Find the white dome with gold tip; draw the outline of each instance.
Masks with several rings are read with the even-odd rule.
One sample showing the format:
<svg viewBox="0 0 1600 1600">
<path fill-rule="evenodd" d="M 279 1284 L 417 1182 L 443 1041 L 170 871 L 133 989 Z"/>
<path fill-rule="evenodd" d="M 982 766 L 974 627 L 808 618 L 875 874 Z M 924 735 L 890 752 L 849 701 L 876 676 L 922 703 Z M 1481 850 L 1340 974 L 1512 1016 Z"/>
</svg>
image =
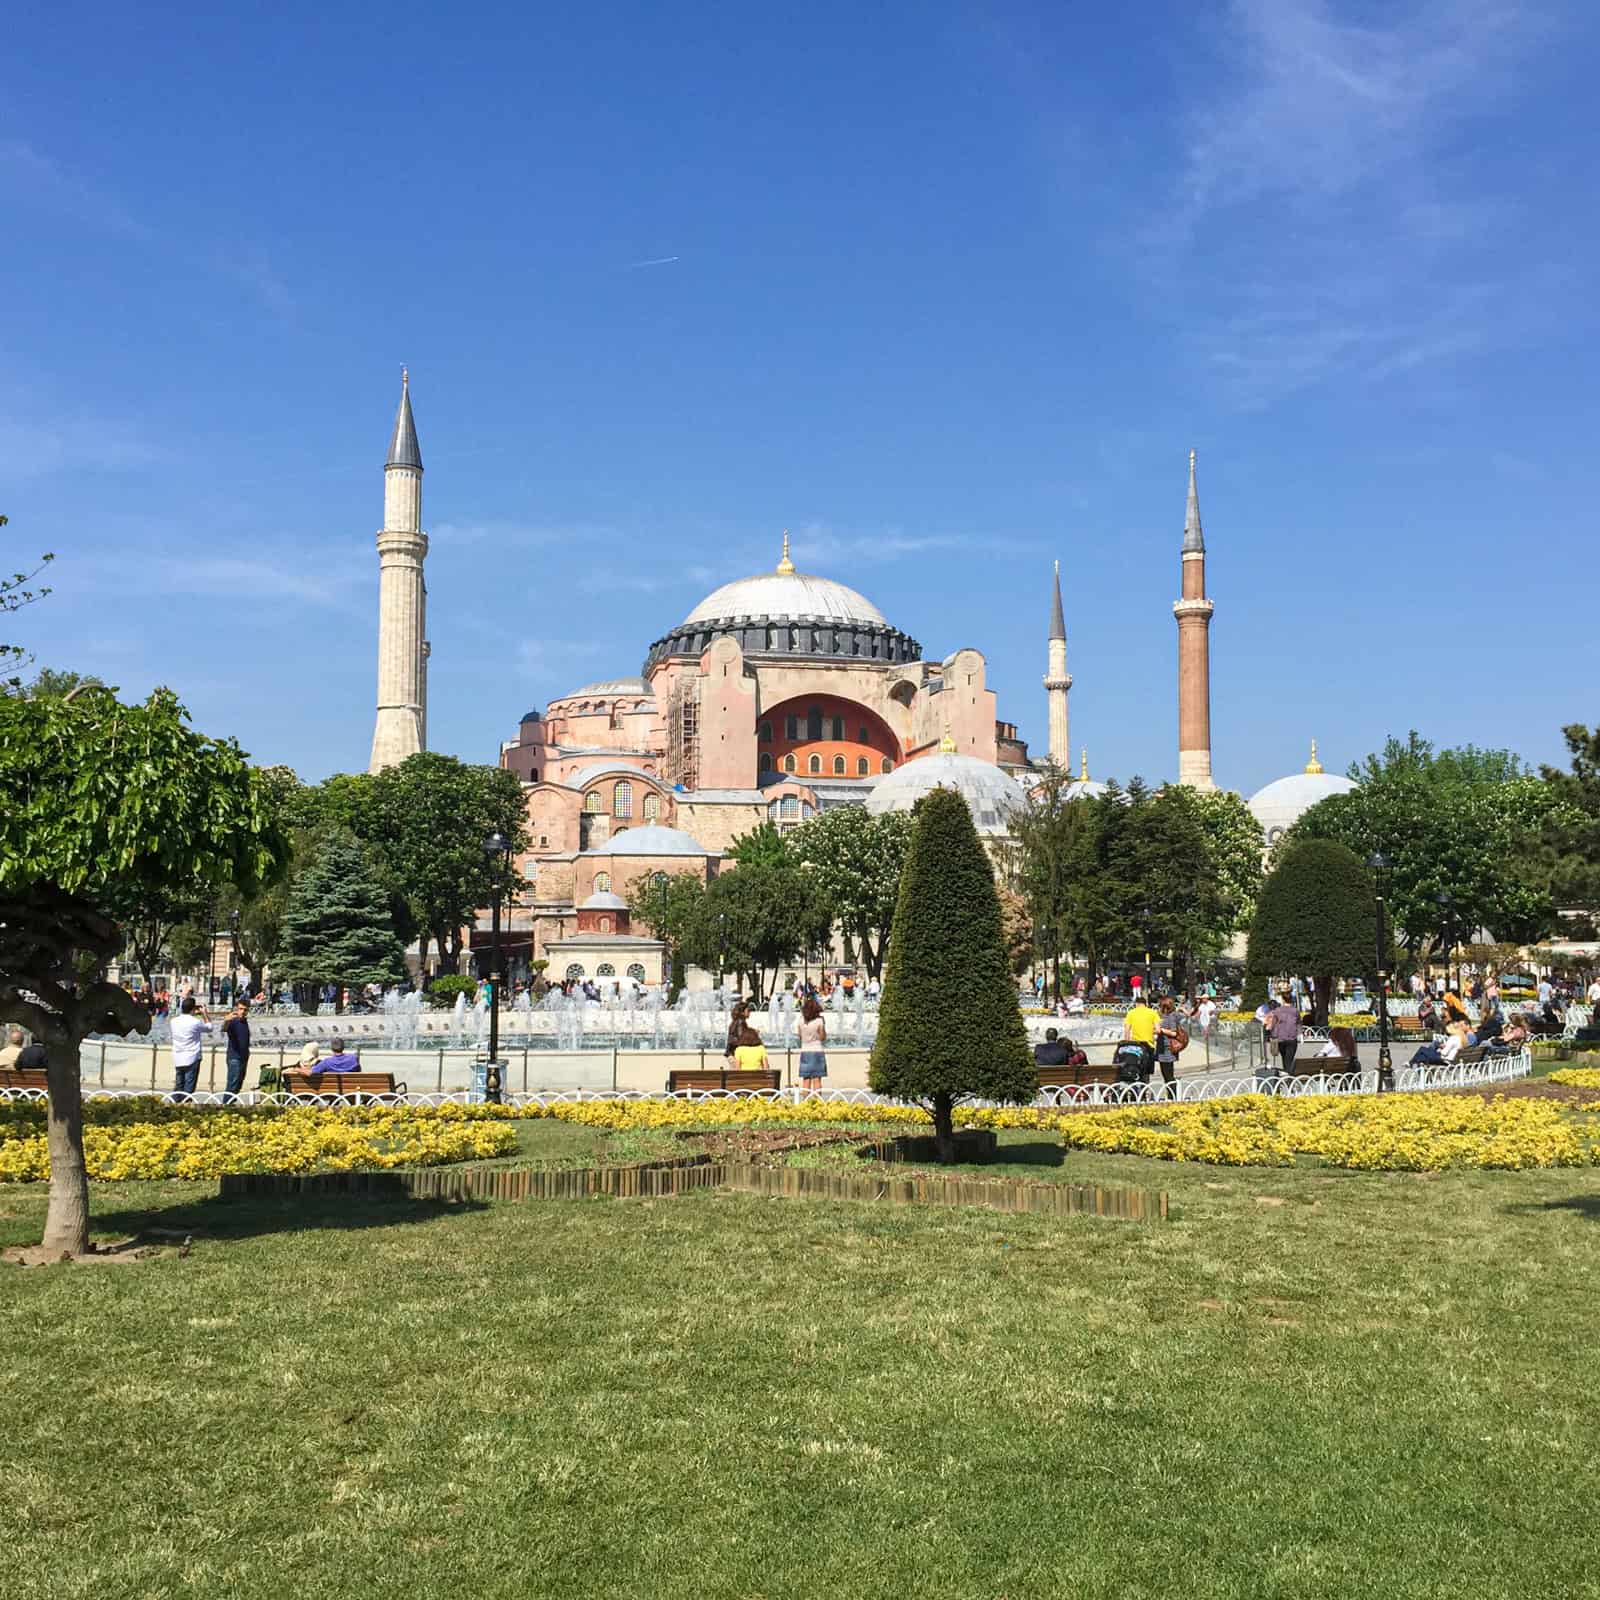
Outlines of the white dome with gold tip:
<svg viewBox="0 0 1600 1600">
<path fill-rule="evenodd" d="M 1289 775 L 1269 783 L 1250 797 L 1246 805 L 1260 824 L 1269 847 L 1309 809 L 1322 800 L 1353 790 L 1357 785 L 1349 778 L 1327 773 L 1318 760 L 1314 739 L 1311 746 L 1311 758 L 1302 772 Z"/>
<path fill-rule="evenodd" d="M 788 535 L 785 531 L 782 557 L 775 572 L 759 574 L 724 584 L 703 599 L 684 619 L 684 625 L 713 622 L 739 617 L 782 619 L 810 617 L 836 622 L 857 622 L 885 626 L 888 620 L 869 600 L 848 586 L 831 579 L 799 572 L 790 560 Z"/>
</svg>

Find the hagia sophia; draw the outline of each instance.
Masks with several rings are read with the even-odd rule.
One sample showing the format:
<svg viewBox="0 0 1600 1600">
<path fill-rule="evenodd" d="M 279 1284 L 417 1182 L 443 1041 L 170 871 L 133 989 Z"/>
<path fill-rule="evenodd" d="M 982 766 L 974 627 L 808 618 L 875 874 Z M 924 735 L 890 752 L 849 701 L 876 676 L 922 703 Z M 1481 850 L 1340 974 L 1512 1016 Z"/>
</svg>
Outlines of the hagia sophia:
<svg viewBox="0 0 1600 1600">
<path fill-rule="evenodd" d="M 769 819 L 781 832 L 831 808 L 859 804 L 874 812 L 907 809 L 933 786 L 953 786 L 966 796 L 981 834 L 999 839 L 1042 767 L 1070 771 L 1067 640 L 1057 564 L 1046 645 L 1048 755 L 1037 760 L 997 705 L 982 651 L 967 645 L 931 658 L 869 599 L 841 582 L 797 568 L 786 532 L 773 570 L 723 584 L 644 650 L 641 672 L 590 682 L 527 712 L 497 758 L 526 788 L 530 849 L 519 865 L 530 888 L 512 915 L 507 941 L 514 968 L 543 957 L 554 974 L 661 981 L 662 945 L 630 925 L 626 894 L 638 880 L 687 871 L 710 878 L 735 839 Z M 422 460 L 405 376 L 385 471 L 385 524 L 380 533 L 379 689 L 370 770 L 377 771 L 427 747 L 426 537 L 421 522 Z M 1178 597 L 1178 783 L 1212 790 L 1208 595 L 1194 456 L 1191 451 Z M 1306 770 L 1268 785 L 1249 801 L 1270 842 L 1315 800 L 1352 785 L 1322 771 L 1314 749 Z M 1099 792 L 1083 764 L 1070 792 Z"/>
</svg>

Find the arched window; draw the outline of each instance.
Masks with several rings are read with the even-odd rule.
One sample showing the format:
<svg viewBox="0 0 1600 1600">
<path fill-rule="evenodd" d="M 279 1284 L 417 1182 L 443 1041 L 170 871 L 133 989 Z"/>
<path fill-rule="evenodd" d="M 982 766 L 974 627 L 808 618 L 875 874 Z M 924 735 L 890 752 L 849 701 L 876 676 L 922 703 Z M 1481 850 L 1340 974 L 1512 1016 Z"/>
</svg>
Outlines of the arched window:
<svg viewBox="0 0 1600 1600">
<path fill-rule="evenodd" d="M 642 963 L 633 963 L 627 967 L 627 976 L 636 981 L 642 983 L 646 980 L 646 969 Z"/>
<path fill-rule="evenodd" d="M 615 786 L 613 797 L 613 815 L 618 818 L 630 818 L 632 814 L 632 784 L 626 781 L 619 781 Z"/>
<path fill-rule="evenodd" d="M 609 963 L 601 963 L 597 968 L 596 976 L 602 978 L 615 977 L 615 969 L 613 965 Z"/>
<path fill-rule="evenodd" d="M 792 774 L 796 772 L 796 757 L 791 753 L 784 756 L 783 761 L 783 772 Z"/>
<path fill-rule="evenodd" d="M 595 790 L 588 793 L 585 797 L 585 811 L 592 813 L 599 813 L 602 808 L 602 798 L 599 792 Z"/>
<path fill-rule="evenodd" d="M 821 772 L 821 759 L 820 755 L 814 754 L 809 757 L 808 764 L 808 770 L 811 775 L 819 775 Z"/>
<path fill-rule="evenodd" d="M 812 740 L 817 740 L 823 738 L 823 716 L 820 707 L 814 705 L 808 709 L 807 718 L 807 737 Z"/>
<path fill-rule="evenodd" d="M 759 726 L 759 741 L 765 743 L 771 743 L 773 738 L 772 725 L 770 721 L 762 721 Z"/>
<path fill-rule="evenodd" d="M 646 823 L 653 823 L 658 819 L 660 804 L 659 796 L 653 792 L 646 792 L 643 801 L 643 816 Z"/>
<path fill-rule="evenodd" d="M 759 770 L 763 772 L 768 772 L 772 771 L 774 766 L 772 754 L 768 751 L 761 751 L 759 757 Z"/>
<path fill-rule="evenodd" d="M 893 770 L 893 762 L 890 758 L 884 757 L 881 763 L 881 772 L 886 774 Z"/>
<path fill-rule="evenodd" d="M 843 742 L 845 738 L 845 722 L 843 716 L 837 714 L 831 718 L 832 730 L 832 739 L 836 742 Z"/>
<path fill-rule="evenodd" d="M 579 979 L 585 977 L 585 971 L 583 966 L 579 963 L 572 963 L 567 967 L 565 977 L 570 980 Z"/>
<path fill-rule="evenodd" d="M 608 893 L 611 888 L 611 875 L 605 871 L 596 872 L 594 883 L 594 893 Z"/>
<path fill-rule="evenodd" d="M 864 777 L 869 775 L 870 765 L 867 757 L 859 757 L 857 763 L 857 772 L 858 776 Z"/>
<path fill-rule="evenodd" d="M 844 776 L 846 773 L 846 758 L 842 755 L 837 755 L 833 761 L 833 771 L 835 776 Z"/>
<path fill-rule="evenodd" d="M 800 811 L 800 804 L 797 796 L 784 796 L 781 801 L 781 815 L 785 818 L 798 818 Z"/>
<path fill-rule="evenodd" d="M 859 737 L 858 742 L 865 745 L 870 745 L 871 741 L 871 735 L 870 730 L 867 725 L 861 725 L 858 731 Z"/>
<path fill-rule="evenodd" d="M 610 934 L 612 931 L 612 918 L 609 916 L 603 916 L 598 919 L 598 931 L 603 934 Z"/>
<path fill-rule="evenodd" d="M 788 714 L 785 719 L 786 739 L 793 741 L 799 737 L 799 720 L 797 714 Z"/>
</svg>

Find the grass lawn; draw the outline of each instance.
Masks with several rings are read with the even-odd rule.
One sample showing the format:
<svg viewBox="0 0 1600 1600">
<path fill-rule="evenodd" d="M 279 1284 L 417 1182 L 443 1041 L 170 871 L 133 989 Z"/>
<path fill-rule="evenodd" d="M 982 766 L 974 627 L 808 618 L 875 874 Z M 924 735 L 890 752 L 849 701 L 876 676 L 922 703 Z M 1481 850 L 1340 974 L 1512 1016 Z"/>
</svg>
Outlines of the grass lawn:
<svg viewBox="0 0 1600 1600">
<path fill-rule="evenodd" d="M 1013 1133 L 992 1171 L 1167 1188 L 1175 1216 L 1166 1226 L 704 1194 L 673 1200 L 453 1206 L 336 1201 L 217 1203 L 212 1185 L 98 1184 L 98 1226 L 193 1228 L 194 1252 L 137 1266 L 4 1272 L 0 1484 L 8 1530 L 5 1597 L 611 1596 L 784 1597 L 1569 1596 L 1598 1594 L 1591 1463 L 1600 1411 L 1594 1294 L 1600 1258 L 1600 1170 L 1422 1176 L 1174 1165 L 1061 1151 L 1049 1134 Z M 592 1129 L 532 1122 L 521 1129 L 527 1155 L 568 1163 L 618 1148 Z M 0 1243 L 38 1237 L 42 1188 L 0 1187 Z"/>
</svg>

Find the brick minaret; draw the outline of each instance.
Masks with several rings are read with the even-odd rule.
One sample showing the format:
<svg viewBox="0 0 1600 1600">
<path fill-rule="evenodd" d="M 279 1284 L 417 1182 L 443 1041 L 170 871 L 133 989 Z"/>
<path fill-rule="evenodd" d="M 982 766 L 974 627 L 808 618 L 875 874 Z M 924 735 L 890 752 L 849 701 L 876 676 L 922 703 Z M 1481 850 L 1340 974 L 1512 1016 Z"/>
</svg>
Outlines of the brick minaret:
<svg viewBox="0 0 1600 1600">
<path fill-rule="evenodd" d="M 1212 774 L 1210 718 L 1209 629 L 1214 604 L 1205 594 L 1205 553 L 1195 476 L 1195 453 L 1190 450 L 1188 495 L 1182 551 L 1182 598 L 1173 604 L 1178 628 L 1179 717 L 1179 783 L 1210 791 L 1216 787 Z"/>
<path fill-rule="evenodd" d="M 1066 639 L 1059 574 L 1059 561 L 1055 565 L 1052 611 L 1048 648 L 1048 669 L 1043 681 L 1048 696 L 1048 753 L 1050 762 L 1064 774 L 1070 770 L 1068 695 L 1073 679 L 1066 669 Z"/>
<path fill-rule="evenodd" d="M 369 770 L 374 773 L 426 748 L 426 708 L 427 692 L 426 591 L 423 568 L 429 545 L 421 524 L 422 465 L 409 394 L 408 376 L 403 370 L 401 398 L 385 469 L 385 525 L 376 537 L 380 558 L 379 637 L 376 720 Z"/>
</svg>

